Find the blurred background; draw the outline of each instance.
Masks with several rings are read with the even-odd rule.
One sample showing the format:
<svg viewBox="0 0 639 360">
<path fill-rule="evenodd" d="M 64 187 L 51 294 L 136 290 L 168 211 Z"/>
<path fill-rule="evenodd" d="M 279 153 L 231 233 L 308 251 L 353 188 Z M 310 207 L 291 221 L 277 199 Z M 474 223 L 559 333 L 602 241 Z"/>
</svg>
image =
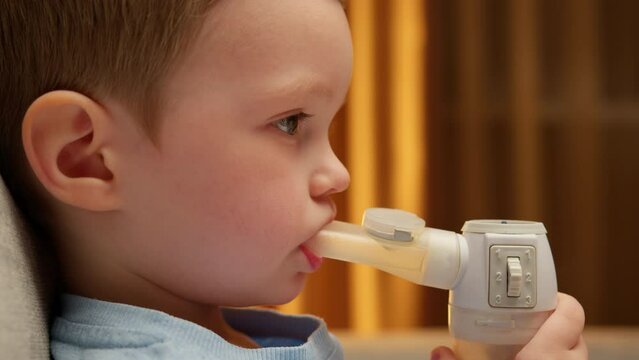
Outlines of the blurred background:
<svg viewBox="0 0 639 360">
<path fill-rule="evenodd" d="M 334 121 L 331 137 L 334 148 L 352 174 L 351 188 L 337 198 L 340 220 L 358 223 L 365 208 L 378 206 L 400 208 L 419 214 L 432 227 L 460 231 L 465 220 L 481 218 L 527 219 L 543 222 L 547 228 L 557 270 L 559 290 L 575 296 L 584 306 L 589 326 L 639 326 L 639 237 L 635 228 L 639 217 L 639 48 L 635 35 L 639 33 L 639 1 L 624 0 L 349 0 L 346 7 L 352 30 L 355 54 L 353 82 L 347 104 Z M 332 329 L 343 329 L 360 334 L 447 324 L 447 291 L 420 287 L 368 267 L 327 260 L 321 270 L 310 277 L 304 293 L 280 310 L 292 313 L 312 313 L 324 318 Z"/>
</svg>

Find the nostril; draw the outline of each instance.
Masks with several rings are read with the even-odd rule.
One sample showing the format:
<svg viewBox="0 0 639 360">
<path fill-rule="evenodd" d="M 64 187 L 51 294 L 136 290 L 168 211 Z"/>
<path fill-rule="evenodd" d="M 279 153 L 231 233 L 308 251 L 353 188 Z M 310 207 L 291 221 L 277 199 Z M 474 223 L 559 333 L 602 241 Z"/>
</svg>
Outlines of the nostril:
<svg viewBox="0 0 639 360">
<path fill-rule="evenodd" d="M 328 175 L 324 174 L 316 174 L 311 178 L 310 191 L 312 198 L 323 198 L 328 196 L 334 191 L 332 181 Z"/>
<path fill-rule="evenodd" d="M 314 198 L 325 197 L 345 191 L 350 184 L 350 175 L 348 171 L 341 161 L 337 157 L 330 147 L 328 147 L 330 156 L 323 159 L 322 163 L 313 174 L 311 178 L 310 188 L 311 194 Z"/>
<path fill-rule="evenodd" d="M 311 196 L 315 198 L 323 198 L 345 191 L 348 187 L 350 183 L 350 177 L 348 175 L 344 176 L 334 174 L 316 174 L 311 181 L 310 188 Z"/>
</svg>

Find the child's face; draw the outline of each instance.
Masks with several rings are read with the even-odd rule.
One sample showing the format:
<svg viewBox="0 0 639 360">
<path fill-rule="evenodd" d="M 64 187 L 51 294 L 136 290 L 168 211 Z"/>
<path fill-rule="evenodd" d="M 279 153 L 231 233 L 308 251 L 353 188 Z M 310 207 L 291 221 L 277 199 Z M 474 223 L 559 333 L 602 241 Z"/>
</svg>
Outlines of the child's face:
<svg viewBox="0 0 639 360">
<path fill-rule="evenodd" d="M 329 124 L 344 100 L 351 77 L 352 51 L 349 30 L 343 9 L 337 0 L 233 0 L 219 2 L 207 17 L 201 33 L 184 61 L 163 88 L 166 100 L 162 114 L 158 149 L 141 135 L 132 136 L 121 185 L 125 193 L 124 213 L 131 238 L 120 244 L 120 260 L 127 269 L 183 298 L 204 303 L 236 306 L 287 302 L 301 291 L 305 275 L 314 270 L 299 246 L 311 238 L 334 217 L 335 207 L 328 195 L 347 189 L 350 175 L 332 151 L 328 138 Z M 298 133 L 291 135 L 300 112 L 313 115 L 299 123 Z"/>
</svg>

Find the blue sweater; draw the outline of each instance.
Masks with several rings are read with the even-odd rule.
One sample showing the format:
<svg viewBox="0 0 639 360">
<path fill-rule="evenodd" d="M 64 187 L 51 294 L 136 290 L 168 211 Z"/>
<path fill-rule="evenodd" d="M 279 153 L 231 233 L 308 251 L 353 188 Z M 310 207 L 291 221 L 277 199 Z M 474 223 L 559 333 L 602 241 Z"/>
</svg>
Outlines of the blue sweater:
<svg viewBox="0 0 639 360">
<path fill-rule="evenodd" d="M 53 323 L 51 331 L 51 350 L 54 360 L 94 359 L 98 360 L 143 359 L 178 359 L 182 360 L 201 359 L 213 360 L 222 359 L 268 360 L 317 359 L 337 360 L 343 358 L 342 348 L 334 336 L 330 334 L 323 320 L 312 316 L 291 316 L 268 310 L 238 309 L 223 308 L 225 318 L 232 327 L 250 336 L 264 347 L 257 349 L 245 349 L 229 343 L 215 333 L 194 323 L 154 310 L 123 304 L 107 302 L 78 296 L 65 294 L 62 298 L 62 311 Z"/>
</svg>

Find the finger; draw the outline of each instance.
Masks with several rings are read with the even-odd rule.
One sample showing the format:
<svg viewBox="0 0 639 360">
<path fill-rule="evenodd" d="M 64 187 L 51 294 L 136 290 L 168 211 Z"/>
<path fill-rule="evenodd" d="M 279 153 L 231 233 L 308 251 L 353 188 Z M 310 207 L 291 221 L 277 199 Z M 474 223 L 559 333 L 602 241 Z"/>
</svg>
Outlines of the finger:
<svg viewBox="0 0 639 360">
<path fill-rule="evenodd" d="M 431 356 L 430 359 L 433 360 L 456 360 L 456 358 L 454 353 L 450 348 L 442 346 L 436 348 L 431 352 Z"/>
<path fill-rule="evenodd" d="M 573 352 L 575 356 L 575 358 L 580 359 L 588 359 L 588 351 L 587 346 L 584 339 L 582 334 L 579 339 L 578 344 L 573 348 Z"/>
<path fill-rule="evenodd" d="M 587 346 L 582 336 L 580 336 L 578 343 L 575 347 L 570 350 L 565 349 L 559 352 L 552 353 L 543 349 L 526 347 L 516 356 L 515 360 L 526 360 L 550 358 L 587 360 L 589 356 Z"/>
<path fill-rule="evenodd" d="M 583 330 L 585 321 L 584 310 L 577 300 L 571 296 L 562 293 L 558 293 L 558 301 L 556 310 L 546 321 L 541 327 L 537 333 L 526 347 L 533 347 L 537 349 L 543 349 L 546 351 L 573 349 L 579 344 Z"/>
</svg>

